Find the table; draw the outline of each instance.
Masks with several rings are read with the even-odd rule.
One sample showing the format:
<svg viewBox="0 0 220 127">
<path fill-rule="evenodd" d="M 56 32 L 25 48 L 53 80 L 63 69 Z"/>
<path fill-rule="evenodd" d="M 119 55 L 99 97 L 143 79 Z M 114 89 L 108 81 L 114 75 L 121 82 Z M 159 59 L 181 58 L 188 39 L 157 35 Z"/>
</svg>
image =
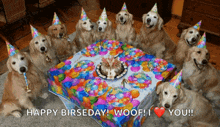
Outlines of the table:
<svg viewBox="0 0 220 127">
<path fill-rule="evenodd" d="M 161 59 L 155 58 L 154 56 L 146 54 L 140 50 L 133 47 L 122 42 L 119 42 L 115 40 L 103 40 L 102 42 L 98 41 L 87 47 L 73 56 L 53 67 L 48 72 L 49 91 L 64 99 L 60 99 L 67 105 L 75 105 L 83 109 L 92 109 L 95 111 L 98 109 L 108 109 L 104 116 L 92 116 L 100 125 L 105 127 L 110 126 L 127 126 L 128 122 L 131 118 L 133 119 L 132 126 L 140 126 L 143 121 L 143 114 L 132 118 L 132 115 L 125 116 L 124 114 L 120 115 L 116 115 L 114 111 L 122 109 L 139 109 L 147 106 L 149 109 L 152 104 L 153 92 L 155 95 L 155 90 L 157 83 L 162 81 L 174 70 L 175 66 Z M 108 80 L 101 78 L 97 75 L 96 69 L 97 65 L 101 62 L 101 57 L 116 56 L 121 61 L 125 62 L 128 67 L 127 73 L 121 78 L 117 80 Z M 128 83 L 123 86 L 122 87 L 121 83 L 123 79 L 127 79 Z M 97 89 L 100 84 L 104 84 L 101 89 Z"/>
</svg>

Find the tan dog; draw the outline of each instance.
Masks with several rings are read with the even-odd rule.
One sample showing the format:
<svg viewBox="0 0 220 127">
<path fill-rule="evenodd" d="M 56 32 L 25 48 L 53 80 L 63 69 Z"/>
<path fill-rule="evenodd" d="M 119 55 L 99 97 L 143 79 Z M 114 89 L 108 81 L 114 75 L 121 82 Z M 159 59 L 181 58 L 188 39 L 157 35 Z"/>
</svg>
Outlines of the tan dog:
<svg viewBox="0 0 220 127">
<path fill-rule="evenodd" d="M 47 98 L 48 94 L 46 93 L 42 93 L 42 89 L 47 86 L 47 83 L 45 77 L 44 77 L 42 72 L 36 68 L 32 62 L 31 63 L 30 57 L 27 53 L 23 52 L 18 52 L 18 53 L 12 56 L 10 56 L 7 62 L 7 65 L 9 72 L 4 85 L 4 91 L 2 99 L 2 102 L 0 106 L 0 111 L 4 116 L 8 115 L 12 115 L 16 117 L 21 117 L 22 115 L 21 114 L 22 108 L 29 109 L 35 109 L 34 105 L 32 104 L 31 100 L 34 99 L 39 96 L 43 98 Z M 27 78 L 28 82 L 28 86 L 31 91 L 29 93 L 26 89 L 26 83 L 23 74 L 25 71 Z"/>
<path fill-rule="evenodd" d="M 133 20 L 133 15 L 128 12 L 129 11 L 122 10 L 117 14 L 116 15 L 116 21 L 115 21 L 117 25 L 116 28 L 115 33 L 116 31 L 116 40 L 124 42 L 135 47 L 137 46 L 136 39 L 136 35 L 135 28 L 133 26 L 134 21 Z"/>
<path fill-rule="evenodd" d="M 196 46 L 201 36 L 200 37 L 199 31 L 192 27 L 189 28 L 184 30 L 181 35 L 179 42 L 178 41 L 176 52 L 174 58 L 174 63 L 179 71 L 180 70 L 181 70 L 185 59 L 187 55 L 189 48 L 193 46 Z"/>
<path fill-rule="evenodd" d="M 144 51 L 149 54 L 154 55 L 158 58 L 162 58 L 168 61 L 168 62 L 172 62 L 173 60 L 173 54 L 175 53 L 176 45 L 171 39 L 168 35 L 163 28 L 163 20 L 159 15 L 158 13 L 151 11 L 142 16 L 143 24 L 140 30 L 140 35 L 139 33 L 137 41 L 140 42 L 140 48 Z"/>
<path fill-rule="evenodd" d="M 52 46 L 50 37 L 46 35 L 41 35 L 32 39 L 29 45 L 30 55 L 32 60 L 34 64 L 38 69 L 46 74 L 47 71 L 52 67 L 59 63 L 59 61 L 57 57 L 56 58 L 56 53 L 54 48 Z"/>
<path fill-rule="evenodd" d="M 96 32 L 92 29 L 94 29 L 94 25 L 92 23 L 90 19 L 88 19 L 84 21 L 80 19 L 77 24 L 76 27 L 76 36 L 74 40 L 74 41 L 76 44 L 79 50 L 80 50 L 92 44 L 92 42 L 93 44 L 95 40 L 94 37 L 94 32 Z"/>
<path fill-rule="evenodd" d="M 191 89 L 198 92 L 199 91 L 203 93 L 207 99 L 214 103 L 216 106 L 220 106 L 220 76 L 218 72 L 209 62 L 209 57 L 210 57 L 207 49 L 203 48 L 193 47 L 189 49 L 188 54 L 183 65 L 183 70 L 182 75 L 184 83 L 188 85 Z"/>
<path fill-rule="evenodd" d="M 191 91 L 182 87 L 179 89 L 174 88 L 173 86 L 168 83 L 170 82 L 166 82 L 164 83 L 163 83 L 158 86 L 156 91 L 159 96 L 159 102 L 160 100 L 159 106 L 162 106 L 166 108 L 165 112 L 162 117 L 163 117 L 168 121 L 170 121 L 169 127 L 181 127 L 188 124 L 191 127 L 217 127 L 219 124 L 219 120 L 217 116 L 212 108 L 211 104 L 201 95 L 200 94 L 193 91 Z M 186 109 L 189 110 L 193 110 L 193 116 L 183 116 L 182 114 L 178 116 L 175 116 L 174 112 L 176 109 L 180 110 L 182 112 L 183 109 L 185 115 Z M 169 109 L 172 113 L 171 115 L 169 111 Z"/>
<path fill-rule="evenodd" d="M 55 49 L 58 57 L 60 61 L 61 60 L 62 61 L 71 56 L 77 52 L 77 48 L 74 42 L 72 42 L 72 43 L 68 41 L 67 29 L 65 25 L 63 24 L 58 24 L 56 25 L 51 25 L 48 29 L 48 35 L 51 37 L 52 45 Z"/>
</svg>

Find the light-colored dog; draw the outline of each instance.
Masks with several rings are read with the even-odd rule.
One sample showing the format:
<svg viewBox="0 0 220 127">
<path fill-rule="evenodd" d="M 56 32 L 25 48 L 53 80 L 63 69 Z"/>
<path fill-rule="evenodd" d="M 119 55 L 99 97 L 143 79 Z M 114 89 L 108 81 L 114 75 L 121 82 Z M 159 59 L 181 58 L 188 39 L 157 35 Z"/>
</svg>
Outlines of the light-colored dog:
<svg viewBox="0 0 220 127">
<path fill-rule="evenodd" d="M 56 55 L 55 49 L 52 46 L 50 37 L 46 35 L 41 35 L 32 39 L 29 45 L 30 55 L 33 62 L 36 67 L 45 74 L 49 69 L 59 63 L 59 61 Z"/>
<path fill-rule="evenodd" d="M 169 82 L 164 82 L 166 83 L 163 83 L 158 86 L 156 91 L 159 96 L 159 102 L 160 100 L 159 106 L 161 106 L 165 107 L 165 112 L 162 117 L 163 117 L 168 121 L 170 121 L 169 127 L 182 127 L 183 125 L 187 125 L 191 127 L 217 127 L 219 124 L 219 120 L 212 107 L 208 100 L 206 100 L 203 96 L 198 93 L 189 90 L 182 87 L 179 88 L 181 89 L 176 89 L 176 88 L 169 84 Z M 188 113 L 188 110 L 193 110 L 193 116 L 189 116 L 189 113 L 186 117 L 182 114 L 186 114 L 186 109 Z M 179 116 L 175 116 L 173 111 L 177 109 L 182 112 Z M 171 115 L 169 111 L 169 109 L 172 113 Z"/>
<path fill-rule="evenodd" d="M 135 47 L 137 46 L 136 39 L 136 35 L 135 28 L 133 26 L 134 21 L 133 20 L 133 15 L 128 12 L 129 11 L 122 10 L 117 14 L 116 15 L 116 21 L 115 21 L 117 25 L 116 28 L 115 33 L 116 31 L 116 40 L 124 42 Z"/>
<path fill-rule="evenodd" d="M 84 21 L 80 19 L 77 24 L 76 27 L 76 36 L 74 40 L 74 41 L 76 44 L 79 50 L 80 50 L 92 44 L 92 42 L 93 44 L 95 40 L 94 37 L 94 32 L 96 32 L 92 29 L 94 29 L 94 25 L 93 25 L 91 20 L 89 19 L 84 20 Z"/>
<path fill-rule="evenodd" d="M 198 92 L 202 92 L 208 100 L 209 100 L 215 104 L 215 105 L 220 107 L 220 76 L 218 72 L 209 62 L 209 58 L 210 56 L 208 50 L 204 48 L 200 48 L 193 46 L 195 47 L 190 48 L 188 52 L 188 54 L 183 65 L 183 70 L 182 75 L 184 83 L 188 85 L 185 87 L 189 87 L 193 90 Z"/>
<path fill-rule="evenodd" d="M 159 15 L 158 13 L 151 11 L 150 11 L 146 14 L 145 14 L 142 16 L 143 24 L 140 30 L 140 34 L 138 35 L 137 42 L 140 42 L 140 48 L 144 51 L 149 54 L 154 55 L 158 58 L 162 58 L 168 61 L 168 62 L 172 62 L 173 60 L 173 54 L 175 53 L 176 45 L 171 39 L 168 35 L 163 28 L 163 20 Z"/>
<path fill-rule="evenodd" d="M 67 30 L 66 26 L 63 24 L 59 24 L 55 25 L 51 25 L 48 29 L 48 35 L 51 37 L 52 45 L 55 49 L 57 54 L 57 58 L 58 57 L 60 61 L 62 61 L 71 56 L 77 52 L 77 47 L 75 43 L 74 42 L 70 42 L 68 39 Z"/>
<path fill-rule="evenodd" d="M 4 116 L 11 115 L 12 115 L 16 117 L 20 117 L 22 116 L 21 112 L 22 108 L 29 109 L 35 109 L 34 105 L 32 104 L 31 100 L 34 99 L 39 96 L 43 98 L 47 98 L 48 94 L 42 92 L 42 89 L 47 86 L 47 83 L 45 78 L 42 72 L 34 66 L 35 65 L 31 62 L 30 57 L 27 53 L 23 52 L 18 52 L 18 53 L 12 56 L 10 56 L 7 62 L 7 65 L 9 72 L 4 85 L 4 90 L 2 100 L 2 102 L 0 106 L 0 114 L 1 112 Z M 31 91 L 29 93 L 26 89 L 26 83 L 24 78 L 23 73 L 26 73 L 27 78 L 28 82 L 28 86 Z"/>
<path fill-rule="evenodd" d="M 184 30 L 181 35 L 179 42 L 178 41 L 176 52 L 174 58 L 174 63 L 179 71 L 180 70 L 181 70 L 185 59 L 187 55 L 189 48 L 193 46 L 196 46 L 201 36 L 200 37 L 199 31 L 192 27 L 189 28 Z"/>
</svg>

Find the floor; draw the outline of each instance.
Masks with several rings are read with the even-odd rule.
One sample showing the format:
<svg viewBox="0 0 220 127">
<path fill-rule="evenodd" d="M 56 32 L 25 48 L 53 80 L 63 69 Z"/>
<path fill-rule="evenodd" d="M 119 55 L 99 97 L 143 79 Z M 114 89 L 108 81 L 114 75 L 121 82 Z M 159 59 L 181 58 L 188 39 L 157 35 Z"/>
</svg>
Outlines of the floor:
<svg viewBox="0 0 220 127">
<path fill-rule="evenodd" d="M 177 28 L 177 26 L 180 21 L 179 19 L 173 18 L 169 21 L 169 22 L 164 25 L 164 27 L 167 32 L 173 41 L 176 43 L 178 42 L 179 38 L 176 36 L 179 31 Z M 73 15 L 68 13 L 60 13 L 66 16 L 61 16 L 64 17 L 68 17 L 68 20 L 65 21 L 65 23 L 68 29 L 68 34 L 72 33 L 75 31 L 75 27 L 77 22 L 79 18 L 80 11 L 81 11 L 79 6 L 78 10 L 75 10 L 73 11 L 78 13 Z M 211 57 L 210 62 L 218 69 L 220 69 L 220 60 L 216 59 L 219 58 L 220 58 L 220 54 L 219 49 L 220 51 L 220 46 L 218 46 L 208 42 L 207 45 L 207 47 L 211 55 Z M 28 34 L 28 35 L 24 37 L 17 41 L 16 40 L 16 44 L 20 50 L 21 50 L 28 46 L 30 41 L 32 38 L 31 33 Z M 0 42 L 0 61 L 4 61 L 5 62 L 0 62 L 0 66 L 4 66 L 6 60 L 4 59 L 7 59 L 8 55 L 6 47 L 5 42 Z M 43 23 L 39 23 L 31 24 L 36 28 L 37 28 L 39 32 L 43 34 L 47 34 L 47 29 L 51 24 L 49 23 L 52 23 L 52 17 L 51 15 L 51 19 L 47 19 L 50 20 L 51 20 L 51 22 L 49 21 L 47 24 L 43 25 L 41 24 Z M 100 15 L 102 11 L 103 10 L 92 10 L 86 12 L 88 17 L 94 22 L 96 22 Z M 107 12 L 108 16 L 108 19 L 112 21 L 113 25 L 113 27 L 116 27 L 115 20 L 115 13 Z M 134 26 L 137 33 L 139 33 L 139 31 L 142 25 L 142 22 L 138 21 L 134 21 Z M 18 35 L 21 33 L 25 31 L 30 31 L 30 29 L 29 24 L 28 24 L 24 26 L 24 31 L 20 30 L 21 31 L 17 31 L 14 33 Z M 5 68 L 1 67 L 0 70 L 0 75 L 7 71 Z M 60 19 L 62 23 L 63 23 L 62 19 Z M 71 15 L 69 18 L 68 15 Z"/>
</svg>

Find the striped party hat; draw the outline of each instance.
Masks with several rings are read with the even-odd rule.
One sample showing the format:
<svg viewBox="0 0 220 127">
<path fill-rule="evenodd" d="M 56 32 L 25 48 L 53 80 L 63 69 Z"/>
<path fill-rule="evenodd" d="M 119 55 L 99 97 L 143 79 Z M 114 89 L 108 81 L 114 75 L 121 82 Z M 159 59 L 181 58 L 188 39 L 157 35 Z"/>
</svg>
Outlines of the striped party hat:
<svg viewBox="0 0 220 127">
<path fill-rule="evenodd" d="M 171 85 L 177 89 L 181 89 L 180 88 L 182 77 L 182 70 L 170 80 L 170 85 Z"/>
<path fill-rule="evenodd" d="M 155 3 L 155 4 L 151 10 L 152 11 L 156 13 L 158 12 L 157 5 L 157 3 Z"/>
<path fill-rule="evenodd" d="M 108 20 L 107 17 L 106 9 L 104 8 L 102 13 L 100 17 L 99 16 L 99 20 L 107 21 Z"/>
<path fill-rule="evenodd" d="M 202 36 L 197 45 L 198 48 L 206 48 L 206 33 L 204 32 L 203 36 Z"/>
<path fill-rule="evenodd" d="M 127 8 L 125 3 L 124 3 L 121 10 L 123 10 L 127 11 Z"/>
<path fill-rule="evenodd" d="M 6 41 L 6 44 L 9 57 L 10 56 L 12 56 L 19 52 L 16 48 L 15 50 L 15 47 L 10 44 L 10 43 Z"/>
<path fill-rule="evenodd" d="M 81 18 L 81 20 L 84 21 L 88 19 L 87 15 L 86 14 L 86 13 L 82 7 Z"/>
<path fill-rule="evenodd" d="M 201 19 L 198 23 L 193 26 L 193 28 L 198 29 L 196 30 L 200 30 L 202 20 Z"/>
<path fill-rule="evenodd" d="M 55 25 L 61 24 L 61 23 L 56 13 L 54 11 L 54 16 L 52 24 Z"/>
<path fill-rule="evenodd" d="M 36 28 L 35 28 L 31 25 L 30 24 L 31 29 L 32 37 L 33 38 L 37 37 L 41 35 L 42 34 L 38 32 Z"/>
</svg>

